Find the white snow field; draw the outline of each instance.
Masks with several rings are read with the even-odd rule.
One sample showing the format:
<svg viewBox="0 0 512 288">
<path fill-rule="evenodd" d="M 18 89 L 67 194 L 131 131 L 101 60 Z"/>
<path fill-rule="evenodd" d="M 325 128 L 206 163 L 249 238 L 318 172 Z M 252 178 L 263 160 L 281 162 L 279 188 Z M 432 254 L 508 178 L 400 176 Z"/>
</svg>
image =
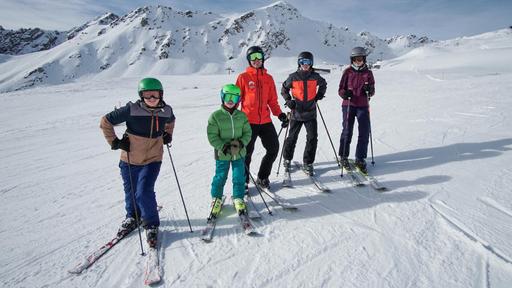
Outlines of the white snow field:
<svg viewBox="0 0 512 288">
<path fill-rule="evenodd" d="M 156 188 L 158 202 L 165 207 L 161 212 L 160 250 L 162 279 L 158 287 L 512 287 L 512 96 L 512 37 L 509 29 L 443 42 L 416 49 L 401 57 L 385 62 L 382 69 L 375 71 L 377 94 L 371 102 L 373 142 L 376 165 L 369 169 L 390 191 L 378 192 L 369 187 L 353 188 L 346 177 L 340 178 L 331 145 L 320 120 L 316 171 L 322 181 L 333 190 L 330 194 L 314 192 L 310 181 L 299 171 L 292 173 L 295 189 L 279 188 L 279 178 L 275 176 L 278 160 L 274 165 L 271 188 L 300 208 L 295 212 L 282 210 L 266 198 L 274 214 L 268 215 L 260 198 L 255 198 L 263 219 L 254 223 L 260 235 L 251 238 L 243 234 L 232 205 L 227 201 L 211 243 L 203 243 L 198 236 L 208 214 L 210 182 L 214 171 L 213 153 L 205 135 L 208 115 L 219 106 L 219 89 L 224 84 L 234 82 L 237 75 L 191 75 L 175 76 L 157 75 L 164 83 L 166 101 L 173 106 L 177 118 L 173 144 L 171 150 L 194 232 L 190 233 L 169 158 L 166 153 Z M 133 233 L 80 275 L 72 275 L 67 272 L 85 256 L 112 238 L 124 217 L 123 190 L 118 166 L 119 152 L 110 150 L 99 128 L 100 117 L 119 105 L 137 99 L 136 89 L 139 78 L 91 80 L 1 94 L 0 191 L 0 287 L 142 287 L 145 257 L 141 256 L 137 233 Z M 326 98 L 319 103 L 336 148 L 341 130 L 341 106 L 337 91 L 341 70 L 325 75 L 329 89 Z M 264 151 L 258 141 L 252 167 L 254 173 Z M 300 162 L 306 136 L 303 130 L 294 158 Z M 276 72 L 274 77 L 278 88 L 288 75 Z M 232 194 L 229 180 L 224 194 Z M 357 137 L 356 132 L 352 144 L 352 157 Z M 125 127 L 118 127 L 119 136 Z"/>
</svg>

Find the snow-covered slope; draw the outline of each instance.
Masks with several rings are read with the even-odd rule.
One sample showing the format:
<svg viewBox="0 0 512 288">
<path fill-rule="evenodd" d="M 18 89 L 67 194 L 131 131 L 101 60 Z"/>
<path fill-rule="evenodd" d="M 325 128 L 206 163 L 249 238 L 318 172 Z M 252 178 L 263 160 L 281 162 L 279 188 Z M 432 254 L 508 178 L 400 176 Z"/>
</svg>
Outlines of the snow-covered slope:
<svg viewBox="0 0 512 288">
<path fill-rule="evenodd" d="M 377 94 L 371 102 L 373 140 L 376 165 L 369 170 L 391 190 L 380 194 L 369 188 L 351 188 L 346 177 L 341 179 L 328 138 L 320 121 L 316 170 L 321 180 L 332 189 L 332 193 L 320 194 L 312 191 L 310 181 L 299 172 L 292 173 L 295 189 L 278 189 L 275 163 L 271 186 L 282 197 L 299 206 L 298 212 L 284 211 L 271 205 L 275 215 L 268 216 L 260 199 L 256 198 L 264 218 L 255 224 L 262 236 L 250 238 L 242 233 L 231 204 L 225 207 L 212 244 L 201 243 L 198 233 L 208 213 L 210 181 L 214 171 L 214 162 L 205 131 L 208 115 L 219 106 L 218 92 L 221 85 L 235 81 L 237 75 L 210 75 L 158 76 L 164 83 L 166 99 L 174 108 L 177 118 L 174 140 L 171 150 L 194 231 L 190 234 L 168 156 L 164 160 L 156 188 L 158 202 L 163 206 L 160 239 L 163 280 L 159 287 L 490 287 L 509 287 L 512 282 L 512 169 L 512 118 L 511 113 L 512 67 L 501 64 L 512 51 L 509 31 L 503 30 L 415 50 L 403 57 L 389 62 L 375 72 Z M 85 255 L 111 238 L 124 216 L 122 185 L 117 165 L 119 155 L 106 144 L 98 127 L 100 117 L 122 103 L 136 99 L 137 77 L 130 78 L 96 79 L 61 85 L 0 94 L 3 111 L 0 115 L 0 168 L 2 172 L 0 184 L 0 240 L 0 280 L 3 287 L 141 287 L 145 257 L 140 256 L 138 237 L 134 234 L 122 242 L 82 275 L 70 275 L 67 271 Z M 340 73 L 326 75 L 328 83 L 327 97 L 319 103 L 335 145 L 341 130 L 340 100 L 336 94 Z M 300 160 L 306 138 L 302 131 L 294 159 Z M 258 141 L 252 163 L 258 164 L 264 152 Z M 273 73 L 278 85 L 286 78 L 285 73 Z M 231 195 L 231 185 L 227 184 L 224 193 Z M 485 63 L 477 60 L 485 54 Z M 117 127 L 120 136 L 125 127 Z"/>
<path fill-rule="evenodd" d="M 288 64 L 296 63 L 296 55 L 305 50 L 313 51 L 317 64 L 324 62 L 338 64 L 347 62 L 350 49 L 355 46 L 365 46 L 371 51 L 370 60 L 393 57 L 393 53 L 385 41 L 367 32 L 358 34 L 339 28 L 327 23 L 312 20 L 301 15 L 296 8 L 285 2 L 280 2 L 231 17 L 224 17 L 208 12 L 181 11 L 162 6 L 149 6 L 139 8 L 121 17 L 108 13 L 69 32 L 67 41 L 52 49 L 20 56 L 0 64 L 0 92 L 17 90 L 43 84 L 48 85 L 65 83 L 84 78 L 105 78 L 139 76 L 153 74 L 182 74 L 197 73 L 202 74 L 223 73 L 229 68 L 239 71 L 246 66 L 245 52 L 250 45 L 261 45 L 270 57 L 280 58 Z M 270 68 L 279 69 L 283 65 L 273 66 L 269 61 Z"/>
<path fill-rule="evenodd" d="M 487 75 L 495 75 L 509 72 L 512 61 L 512 53 L 510 52 L 512 47 L 512 29 L 507 28 L 500 30 L 472 36 L 437 42 L 415 49 L 404 55 L 389 61 L 385 61 L 383 65 L 392 70 L 408 70 L 426 74 L 433 79 L 442 80 L 450 78 L 465 77 L 470 74 L 476 77 Z"/>
</svg>

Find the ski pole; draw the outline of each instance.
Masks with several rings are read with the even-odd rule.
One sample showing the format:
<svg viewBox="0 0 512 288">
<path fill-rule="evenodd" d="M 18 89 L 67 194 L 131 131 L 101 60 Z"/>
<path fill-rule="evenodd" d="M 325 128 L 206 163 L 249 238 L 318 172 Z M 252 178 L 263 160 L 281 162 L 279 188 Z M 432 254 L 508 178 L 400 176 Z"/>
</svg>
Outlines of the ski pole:
<svg viewBox="0 0 512 288">
<path fill-rule="evenodd" d="M 287 136 L 288 134 L 290 124 L 289 122 L 287 128 L 286 126 L 285 134 L 283 142 L 283 145 L 281 150 L 281 154 L 279 159 L 278 168 L 276 175 L 277 177 L 279 174 L 279 172 L 281 163 L 284 150 Z M 290 114 L 289 112 L 287 116 L 291 115 Z M 284 127 L 281 127 L 281 131 L 283 128 Z M 279 135 L 278 136 L 279 138 Z"/>
<path fill-rule="evenodd" d="M 316 105 L 318 109 L 320 115 L 329 140 L 333 150 L 337 164 L 340 166 L 340 161 L 339 163 L 338 157 L 336 153 L 335 147 L 334 146 L 329 132 L 325 122 L 324 119 L 323 115 L 320 109 L 318 102 L 317 101 Z"/>
<path fill-rule="evenodd" d="M 348 134 L 348 126 L 350 111 L 351 98 L 348 98 L 348 102 L 346 120 L 344 121 L 346 121 L 344 129 L 347 133 Z M 346 148 L 347 144 L 348 136 L 349 135 L 345 135 L 344 144 L 341 158 L 345 157 Z M 343 172 L 344 168 L 342 164 L 341 167 L 341 172 L 340 177 L 343 177 Z M 343 135 L 343 132 L 342 133 Z"/>
<path fill-rule="evenodd" d="M 255 180 L 249 170 L 247 165 L 244 160 L 244 162 L 245 168 L 247 172 L 248 174 L 249 172 L 249 176 L 257 189 L 262 200 L 270 216 L 272 213 L 269 208 L 264 198 L 263 197 L 260 187 L 257 185 Z"/>
<path fill-rule="evenodd" d="M 127 152 L 128 168 L 129 172 L 130 186 L 132 196 L 132 200 L 135 212 L 135 216 L 137 225 L 138 233 L 140 242 L 141 252 L 141 256 L 145 256 L 145 253 L 143 248 L 141 232 L 139 222 L 140 224 L 139 219 L 140 219 L 137 211 L 137 204 L 135 198 L 135 193 L 133 187 L 133 181 L 132 176 L 131 169 L 130 152 Z"/>
<path fill-rule="evenodd" d="M 373 146 L 372 131 L 371 126 L 370 109 L 370 100 L 369 91 L 365 90 L 366 93 L 368 101 L 368 111 L 369 129 L 370 144 L 371 152 L 371 156 L 372 160 L 371 163 L 373 167 L 375 163 L 374 158 Z M 368 85 L 368 82 L 365 82 L 365 85 Z"/>
<path fill-rule="evenodd" d="M 179 182 L 175 167 L 173 161 L 170 151 L 170 147 L 169 144 L 166 144 L 171 163 L 174 173 L 179 191 L 184 209 L 186 214 L 187 219 L 191 234 L 193 232 L 187 210 L 183 196 L 181 188 Z"/>
<path fill-rule="evenodd" d="M 281 133 L 283 129 L 282 125 L 281 128 L 278 133 L 278 138 L 279 138 Z"/>
</svg>

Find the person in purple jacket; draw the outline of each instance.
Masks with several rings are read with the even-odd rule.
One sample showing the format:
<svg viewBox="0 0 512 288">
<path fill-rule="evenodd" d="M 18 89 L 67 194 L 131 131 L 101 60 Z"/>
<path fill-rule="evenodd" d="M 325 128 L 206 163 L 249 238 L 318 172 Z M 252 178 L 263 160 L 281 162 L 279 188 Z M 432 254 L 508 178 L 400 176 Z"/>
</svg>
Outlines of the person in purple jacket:
<svg viewBox="0 0 512 288">
<path fill-rule="evenodd" d="M 369 139 L 370 128 L 369 107 L 369 101 L 375 92 L 375 82 L 372 71 L 367 67 L 366 60 L 367 53 L 365 48 L 361 47 L 354 47 L 351 52 L 350 60 L 352 64 L 343 71 L 339 86 L 338 94 L 343 100 L 342 104 L 343 120 L 343 129 L 340 138 L 339 154 L 341 158 L 342 164 L 345 168 L 349 169 L 348 158 L 355 120 L 357 117 L 358 125 L 358 138 L 355 156 L 355 166 L 364 173 L 367 173 L 366 161 Z"/>
</svg>

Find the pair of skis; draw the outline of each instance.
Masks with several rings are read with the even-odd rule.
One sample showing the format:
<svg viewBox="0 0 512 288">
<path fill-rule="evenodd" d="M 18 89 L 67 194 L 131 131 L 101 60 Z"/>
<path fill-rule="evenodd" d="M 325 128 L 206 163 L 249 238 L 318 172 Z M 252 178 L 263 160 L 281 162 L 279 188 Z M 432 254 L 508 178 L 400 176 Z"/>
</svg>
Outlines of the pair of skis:
<svg viewBox="0 0 512 288">
<path fill-rule="evenodd" d="M 87 256 L 81 261 L 71 269 L 67 272 L 77 275 L 80 274 L 94 264 L 99 259 L 109 251 L 122 240 L 128 237 L 133 231 L 138 229 L 135 229 L 123 235 L 116 235 L 115 237 Z M 160 268 L 159 263 L 159 254 L 158 247 L 148 247 L 147 258 L 144 274 L 144 285 L 151 285 L 160 282 L 161 278 Z M 158 211 L 162 210 L 162 206 L 158 206 Z"/>
<path fill-rule="evenodd" d="M 365 186 L 365 180 L 374 190 L 379 191 L 386 191 L 387 187 L 382 184 L 374 177 L 362 171 L 355 165 L 354 161 L 350 159 L 349 162 L 350 167 L 346 169 L 346 174 L 349 178 L 351 182 L 354 187 L 358 187 Z"/>
<path fill-rule="evenodd" d="M 205 242 L 211 242 L 217 222 L 219 215 L 215 216 L 210 213 L 209 218 L 208 216 L 206 225 L 201 232 L 201 239 Z M 246 235 L 253 236 L 258 234 L 251 221 L 248 212 L 247 214 L 247 207 L 245 213 L 238 213 L 239 220 L 243 230 Z M 221 204 L 221 212 L 225 201 L 226 197 L 227 196 L 223 196 Z M 246 203 L 246 207 L 248 206 Z M 254 215 L 254 213 L 253 216 L 258 217 Z M 261 214 L 260 217 L 261 219 Z"/>
<path fill-rule="evenodd" d="M 308 173 L 307 171 L 303 169 L 303 165 L 297 161 L 294 161 L 294 164 L 297 169 L 298 170 L 303 171 L 308 178 L 312 183 L 314 185 L 314 189 L 318 191 L 319 192 L 331 192 L 330 188 L 323 184 L 316 175 Z M 290 169 L 286 168 L 284 172 L 283 177 L 282 184 L 281 182 L 282 187 L 291 188 L 293 188 L 293 182 L 291 178 L 291 170 L 290 172 L 291 166 Z"/>
</svg>

